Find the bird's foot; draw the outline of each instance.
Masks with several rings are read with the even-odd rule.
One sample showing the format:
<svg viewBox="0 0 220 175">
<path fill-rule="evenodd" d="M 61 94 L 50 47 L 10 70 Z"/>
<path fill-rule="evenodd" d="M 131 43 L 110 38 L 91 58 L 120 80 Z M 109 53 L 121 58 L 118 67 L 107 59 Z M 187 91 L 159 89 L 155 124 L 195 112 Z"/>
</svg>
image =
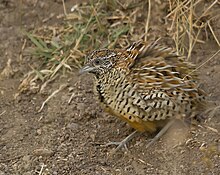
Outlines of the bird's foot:
<svg viewBox="0 0 220 175">
<path fill-rule="evenodd" d="M 130 140 L 134 138 L 136 134 L 137 136 L 138 132 L 139 131 L 135 131 L 132 133 L 120 142 L 111 142 L 106 144 L 105 146 L 116 145 L 118 146 L 114 149 L 113 153 L 117 152 L 117 151 L 123 147 L 128 151 L 127 144 Z"/>
<path fill-rule="evenodd" d="M 172 126 L 175 121 L 176 120 L 172 120 L 168 122 L 160 131 L 147 145 L 146 148 L 148 148 L 152 145 L 158 140 L 159 140 L 159 138 L 165 134 L 168 129 Z"/>
</svg>

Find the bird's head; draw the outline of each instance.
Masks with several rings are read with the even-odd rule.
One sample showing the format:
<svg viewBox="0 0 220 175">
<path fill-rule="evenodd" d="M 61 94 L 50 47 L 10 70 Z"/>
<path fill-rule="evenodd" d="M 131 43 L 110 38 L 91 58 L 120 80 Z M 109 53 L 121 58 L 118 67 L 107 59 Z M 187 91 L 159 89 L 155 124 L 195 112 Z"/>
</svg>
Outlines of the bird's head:
<svg viewBox="0 0 220 175">
<path fill-rule="evenodd" d="M 109 71 L 113 68 L 115 64 L 115 60 L 116 60 L 118 56 L 117 52 L 116 52 L 112 50 L 104 49 L 100 49 L 102 50 L 96 50 L 87 55 L 85 60 L 85 64 L 80 71 L 80 74 L 87 72 L 95 74 L 95 75 L 99 75 L 104 74 Z"/>
</svg>

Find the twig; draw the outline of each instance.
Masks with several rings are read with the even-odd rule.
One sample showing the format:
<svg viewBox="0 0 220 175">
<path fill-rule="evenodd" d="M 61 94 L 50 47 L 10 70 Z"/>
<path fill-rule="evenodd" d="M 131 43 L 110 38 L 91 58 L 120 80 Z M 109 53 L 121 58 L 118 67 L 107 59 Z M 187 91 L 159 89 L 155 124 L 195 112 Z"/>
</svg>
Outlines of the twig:
<svg viewBox="0 0 220 175">
<path fill-rule="evenodd" d="M 59 89 L 54 91 L 42 104 L 40 110 L 39 108 L 38 112 L 41 112 L 47 102 L 54 96 L 68 85 L 66 84 L 64 84 L 60 86 Z"/>
<path fill-rule="evenodd" d="M 207 113 L 209 113 L 208 118 L 211 118 L 209 119 L 213 118 L 213 117 L 216 113 L 219 109 L 220 111 L 220 105 L 218 106 L 217 106 L 213 108 L 208 109 L 206 112 Z"/>
<path fill-rule="evenodd" d="M 193 46 L 193 9 L 192 4 L 193 6 L 192 0 L 191 2 L 189 14 L 189 23 L 188 21 L 189 25 L 189 34 L 188 35 L 189 39 L 189 43 L 188 54 L 187 58 L 188 60 L 191 56 L 191 54 L 193 49 L 192 44 Z"/>
<path fill-rule="evenodd" d="M 71 70 L 71 67 L 66 64 L 65 62 L 67 62 L 70 57 L 70 54 L 69 56 L 65 58 L 60 62 L 58 66 L 56 66 L 54 71 L 53 72 L 50 77 L 51 78 L 58 72 L 60 68 L 64 66 L 65 67 L 66 67 Z"/>
<path fill-rule="evenodd" d="M 19 56 L 19 59 L 22 60 L 23 58 L 23 52 L 26 46 L 27 40 L 28 39 L 24 39 L 23 46 L 22 44 L 21 52 Z"/>
<path fill-rule="evenodd" d="M 204 127 L 205 127 L 210 130 L 214 132 L 219 134 L 219 131 L 216 129 L 209 126 L 204 125 Z"/>
<path fill-rule="evenodd" d="M 148 0 L 148 12 L 147 19 L 145 27 L 145 41 L 147 41 L 147 35 L 149 30 L 149 26 L 151 11 L 151 0 Z"/>
<path fill-rule="evenodd" d="M 218 130 L 207 125 L 206 125 L 202 124 L 204 125 L 199 125 L 197 126 L 203 129 L 205 128 L 209 130 L 218 134 L 219 136 L 219 131 Z"/>
<path fill-rule="evenodd" d="M 217 2 L 218 4 L 218 0 L 215 0 L 206 10 L 206 12 L 205 10 L 199 18 L 197 18 L 197 19 L 195 23 L 195 24 L 209 11 Z"/>
<path fill-rule="evenodd" d="M 90 24 L 93 18 L 93 14 L 92 14 L 89 19 L 87 23 L 85 28 L 83 29 L 81 34 L 77 40 L 76 39 L 75 46 L 74 45 L 73 50 L 77 50 L 81 41 L 83 38 L 83 37 L 87 31 Z"/>
<path fill-rule="evenodd" d="M 43 163 L 41 166 L 41 168 L 38 175 L 42 175 L 44 167 L 45 167 L 47 166 Z"/>
<path fill-rule="evenodd" d="M 5 109 L 0 115 L 1 117 L 6 111 Z"/>
<path fill-rule="evenodd" d="M 58 76 L 59 75 L 55 75 L 54 77 L 49 79 L 42 84 L 40 89 L 39 92 L 39 93 L 43 93 L 42 92 L 48 84 L 55 80 Z"/>
<path fill-rule="evenodd" d="M 183 79 L 184 80 L 187 76 L 191 75 L 191 74 L 199 69 L 203 66 L 209 61 L 217 55 L 218 55 L 218 54 L 220 51 L 220 49 L 208 59 L 203 63 L 195 69 L 186 75 Z"/>
<path fill-rule="evenodd" d="M 207 22 L 207 23 L 213 36 L 219 47 L 220 47 L 220 43 L 217 38 L 210 24 L 210 21 Z"/>
<path fill-rule="evenodd" d="M 68 99 L 68 104 L 70 104 L 72 100 L 75 95 L 75 93 L 72 93 L 72 94 L 69 100 Z"/>
<path fill-rule="evenodd" d="M 183 3 L 179 5 L 179 7 L 177 7 L 169 13 L 166 17 L 167 18 L 173 13 L 178 11 L 176 10 L 180 10 L 179 9 L 183 4 L 184 3 L 186 2 L 183 2 Z M 187 9 L 179 14 L 179 16 L 181 16 L 189 10 L 189 8 L 187 8 Z M 196 2 L 191 6 L 193 7 L 197 5 L 199 3 L 201 3 L 199 2 L 203 0 L 200 0 Z M 189 2 L 184 5 L 186 5 L 191 1 L 185 0 Z M 170 7 L 170 9 L 171 9 L 171 8 Z"/>
<path fill-rule="evenodd" d="M 166 17 L 167 18 L 172 15 L 173 13 L 176 13 L 177 11 L 179 11 L 180 8 L 181 8 L 181 6 L 183 6 L 183 5 L 186 1 L 187 3 L 185 5 L 186 5 L 191 2 L 190 1 L 186 0 L 183 2 L 181 4 L 177 5 L 177 7 L 175 7 L 175 9 L 172 10 Z M 171 2 L 169 3 L 170 4 L 170 11 L 172 6 L 171 4 Z M 188 1 L 188 2 L 187 1 Z"/>
<path fill-rule="evenodd" d="M 62 0 L 63 5 L 64 15 L 67 16 L 67 13 L 65 4 L 64 0 Z"/>
</svg>

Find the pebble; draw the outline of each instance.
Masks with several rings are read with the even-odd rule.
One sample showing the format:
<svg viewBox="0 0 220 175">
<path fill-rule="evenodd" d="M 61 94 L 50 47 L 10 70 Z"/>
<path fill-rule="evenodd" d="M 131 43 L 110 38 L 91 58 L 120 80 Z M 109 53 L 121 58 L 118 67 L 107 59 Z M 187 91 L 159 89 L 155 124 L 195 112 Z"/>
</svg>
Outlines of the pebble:
<svg viewBox="0 0 220 175">
<path fill-rule="evenodd" d="M 30 161 L 31 156 L 29 155 L 25 155 L 22 159 L 23 161 L 28 162 Z"/>
<path fill-rule="evenodd" d="M 53 155 L 54 152 L 52 150 L 45 148 L 38 148 L 40 149 L 36 149 L 33 151 L 33 155 L 38 156 L 49 156 Z"/>
<path fill-rule="evenodd" d="M 79 126 L 77 123 L 69 123 L 67 126 L 68 129 L 74 130 L 78 130 Z"/>
<path fill-rule="evenodd" d="M 36 133 L 39 135 L 43 134 L 42 133 L 42 130 L 41 129 L 37 129 Z"/>
</svg>

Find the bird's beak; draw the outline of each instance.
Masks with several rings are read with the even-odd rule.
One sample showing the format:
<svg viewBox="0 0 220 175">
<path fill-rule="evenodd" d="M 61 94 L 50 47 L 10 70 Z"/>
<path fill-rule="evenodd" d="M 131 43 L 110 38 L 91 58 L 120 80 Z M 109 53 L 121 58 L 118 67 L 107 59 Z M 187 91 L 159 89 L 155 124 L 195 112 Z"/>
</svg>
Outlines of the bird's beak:
<svg viewBox="0 0 220 175">
<path fill-rule="evenodd" d="M 80 69 L 79 74 L 81 74 L 92 71 L 96 68 L 86 65 Z"/>
</svg>

